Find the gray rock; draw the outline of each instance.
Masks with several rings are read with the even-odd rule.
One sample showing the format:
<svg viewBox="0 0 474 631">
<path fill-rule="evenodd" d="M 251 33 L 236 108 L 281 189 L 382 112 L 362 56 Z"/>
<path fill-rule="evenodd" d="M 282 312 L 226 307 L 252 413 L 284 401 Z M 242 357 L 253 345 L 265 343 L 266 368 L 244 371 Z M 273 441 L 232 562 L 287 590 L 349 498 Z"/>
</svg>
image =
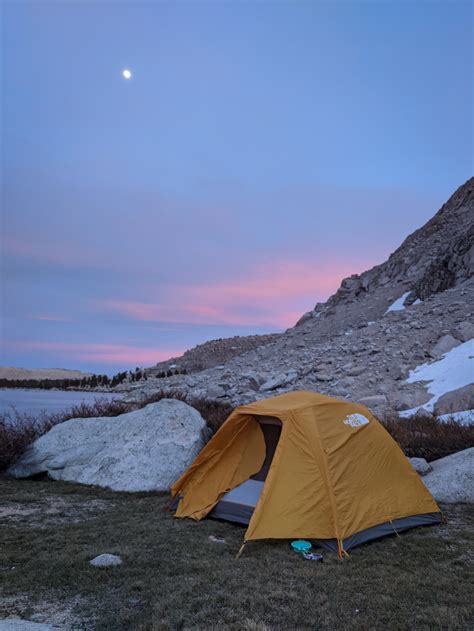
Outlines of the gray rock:
<svg viewBox="0 0 474 631">
<path fill-rule="evenodd" d="M 447 414 L 465 410 L 474 409 L 474 383 L 473 383 L 447 393 L 440 397 L 434 406 L 434 413 L 437 415 Z"/>
<path fill-rule="evenodd" d="M 444 354 L 448 352 L 457 346 L 461 344 L 460 340 L 456 339 L 451 335 L 447 334 L 442 336 L 433 347 L 430 352 L 430 355 L 435 358 L 441 358 Z"/>
<path fill-rule="evenodd" d="M 346 374 L 349 376 L 354 376 L 354 377 L 362 375 L 367 369 L 361 366 L 355 366 L 347 370 Z"/>
<path fill-rule="evenodd" d="M 259 391 L 260 387 L 260 385 L 258 381 L 254 377 L 250 377 L 248 378 L 248 382 L 247 384 L 250 389 L 255 392 Z"/>
<path fill-rule="evenodd" d="M 423 482 L 430 491 L 436 500 L 440 502 L 451 503 L 459 502 L 470 503 L 474 503 L 474 448 L 470 448 L 435 461 L 431 463 L 433 470 L 423 477 Z"/>
<path fill-rule="evenodd" d="M 58 627 L 54 627 L 47 624 L 38 623 L 20 619 L 18 618 L 9 618 L 5 619 L 0 619 L 0 631 L 53 631 Z"/>
<path fill-rule="evenodd" d="M 260 386 L 260 391 L 270 391 L 282 386 L 286 383 L 286 374 L 282 373 L 265 382 L 265 383 Z"/>
<path fill-rule="evenodd" d="M 297 378 L 298 374 L 296 370 L 292 369 L 286 373 L 282 373 L 276 376 L 262 384 L 259 391 L 270 391 L 280 387 L 284 386 L 293 381 Z"/>
<path fill-rule="evenodd" d="M 473 338 L 474 338 L 474 323 L 466 320 L 460 323 L 453 331 L 453 336 L 462 341 L 465 342 Z"/>
<path fill-rule="evenodd" d="M 387 403 L 387 396 L 383 395 L 373 395 L 364 397 L 359 399 L 359 403 L 366 406 L 370 408 L 372 407 L 385 406 Z"/>
<path fill-rule="evenodd" d="M 395 410 L 400 411 L 415 408 L 428 402 L 431 397 L 423 387 L 415 390 L 405 391 L 401 390 L 396 392 L 389 396 L 389 401 Z"/>
<path fill-rule="evenodd" d="M 432 466 L 423 458 L 409 458 L 410 463 L 417 473 L 421 476 L 426 475 L 433 470 Z"/>
<path fill-rule="evenodd" d="M 295 326 L 300 326 L 312 319 L 313 319 L 315 315 L 314 311 L 309 311 L 302 315 L 298 321 L 297 321 Z"/>
<path fill-rule="evenodd" d="M 221 386 L 223 385 L 210 385 L 207 389 L 207 396 L 212 399 L 221 398 L 225 396 L 226 394 L 226 390 Z"/>
<path fill-rule="evenodd" d="M 35 442 L 9 471 L 12 476 L 22 479 L 45 471 L 52 479 L 70 481 L 110 488 L 119 491 L 148 491 L 155 490 L 166 491 L 191 463 L 204 445 L 205 422 L 196 410 L 182 401 L 164 399 L 138 410 L 112 418 L 71 419 L 54 427 Z"/>
<path fill-rule="evenodd" d="M 99 555 L 90 561 L 90 564 L 96 567 L 109 567 L 114 566 L 121 565 L 123 562 L 120 556 L 106 553 Z"/>
<path fill-rule="evenodd" d="M 331 381 L 333 377 L 329 374 L 324 372 L 316 372 L 315 371 L 314 376 L 318 381 L 326 382 Z"/>
</svg>

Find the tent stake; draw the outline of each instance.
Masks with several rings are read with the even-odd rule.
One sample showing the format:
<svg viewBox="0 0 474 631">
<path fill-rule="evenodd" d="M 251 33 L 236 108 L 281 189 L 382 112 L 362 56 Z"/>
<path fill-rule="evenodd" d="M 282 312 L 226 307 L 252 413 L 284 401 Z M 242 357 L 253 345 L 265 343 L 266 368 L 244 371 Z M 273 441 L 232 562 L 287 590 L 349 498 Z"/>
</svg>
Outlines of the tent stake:
<svg viewBox="0 0 474 631">
<path fill-rule="evenodd" d="M 236 556 L 236 559 L 240 558 L 241 555 L 247 542 L 245 540 L 244 542 L 240 548 Z"/>
</svg>

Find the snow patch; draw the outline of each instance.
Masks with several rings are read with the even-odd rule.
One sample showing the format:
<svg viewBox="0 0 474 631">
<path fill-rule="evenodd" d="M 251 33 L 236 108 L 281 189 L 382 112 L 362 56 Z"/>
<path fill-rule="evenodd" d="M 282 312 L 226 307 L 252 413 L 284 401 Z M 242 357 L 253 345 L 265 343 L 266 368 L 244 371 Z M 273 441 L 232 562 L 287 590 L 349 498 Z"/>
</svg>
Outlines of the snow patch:
<svg viewBox="0 0 474 631">
<path fill-rule="evenodd" d="M 418 298 L 412 303 L 412 306 L 416 305 L 421 304 L 424 302 Z"/>
<path fill-rule="evenodd" d="M 448 392 L 461 388 L 473 382 L 474 368 L 474 339 L 471 339 L 445 353 L 441 359 L 437 361 L 420 365 L 410 372 L 405 382 L 410 383 L 425 381 L 429 382 L 426 387 L 428 392 L 432 397 L 426 404 L 401 412 L 399 416 L 406 417 L 411 416 L 421 409 L 432 412 L 435 404 L 439 398 Z M 442 415 L 447 417 L 453 415 Z"/>
<path fill-rule="evenodd" d="M 385 313 L 386 314 L 393 311 L 397 311 L 404 310 L 405 308 L 404 303 L 407 298 L 410 294 L 411 290 L 405 293 L 391 304 L 388 308 Z"/>
<path fill-rule="evenodd" d="M 441 415 L 437 418 L 442 422 L 446 422 L 452 419 L 455 420 L 464 425 L 474 424 L 474 409 L 458 412 Z"/>
</svg>

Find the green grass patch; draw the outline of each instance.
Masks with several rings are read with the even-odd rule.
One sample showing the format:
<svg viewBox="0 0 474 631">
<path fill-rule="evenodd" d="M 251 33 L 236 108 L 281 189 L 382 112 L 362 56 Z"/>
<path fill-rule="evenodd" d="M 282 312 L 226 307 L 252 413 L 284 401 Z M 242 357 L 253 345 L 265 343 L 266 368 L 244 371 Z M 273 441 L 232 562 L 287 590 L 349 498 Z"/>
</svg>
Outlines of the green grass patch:
<svg viewBox="0 0 474 631">
<path fill-rule="evenodd" d="M 304 560 L 290 549 L 289 541 L 249 542 L 240 560 L 235 558 L 245 531 L 243 527 L 210 519 L 199 522 L 175 519 L 166 509 L 170 498 L 162 494 L 127 494 L 60 482 L 0 480 L 0 618 L 9 615 L 55 623 L 66 629 L 122 630 L 215 629 L 229 628 L 258 631 L 299 629 L 472 629 L 471 609 L 473 591 L 471 570 L 474 514 L 471 506 L 459 505 L 446 508 L 447 523 L 437 526 L 420 528 L 359 547 L 351 552 L 350 558 L 340 561 L 335 554 L 324 552 L 324 564 Z M 89 566 L 89 559 L 106 552 L 120 555 L 125 563 L 117 567 L 101 569 Z M 225 538 L 225 544 L 210 542 L 209 535 Z"/>
</svg>

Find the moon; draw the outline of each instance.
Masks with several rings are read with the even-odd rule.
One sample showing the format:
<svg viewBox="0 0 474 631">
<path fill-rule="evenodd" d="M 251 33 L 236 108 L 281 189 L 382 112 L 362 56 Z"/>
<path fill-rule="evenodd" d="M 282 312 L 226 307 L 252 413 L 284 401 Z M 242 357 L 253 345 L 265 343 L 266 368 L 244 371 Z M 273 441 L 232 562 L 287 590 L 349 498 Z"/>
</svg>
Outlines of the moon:
<svg viewBox="0 0 474 631">
<path fill-rule="evenodd" d="M 132 75 L 131 71 L 128 69 L 124 69 L 122 72 L 122 76 L 127 80 L 131 79 Z"/>
</svg>

